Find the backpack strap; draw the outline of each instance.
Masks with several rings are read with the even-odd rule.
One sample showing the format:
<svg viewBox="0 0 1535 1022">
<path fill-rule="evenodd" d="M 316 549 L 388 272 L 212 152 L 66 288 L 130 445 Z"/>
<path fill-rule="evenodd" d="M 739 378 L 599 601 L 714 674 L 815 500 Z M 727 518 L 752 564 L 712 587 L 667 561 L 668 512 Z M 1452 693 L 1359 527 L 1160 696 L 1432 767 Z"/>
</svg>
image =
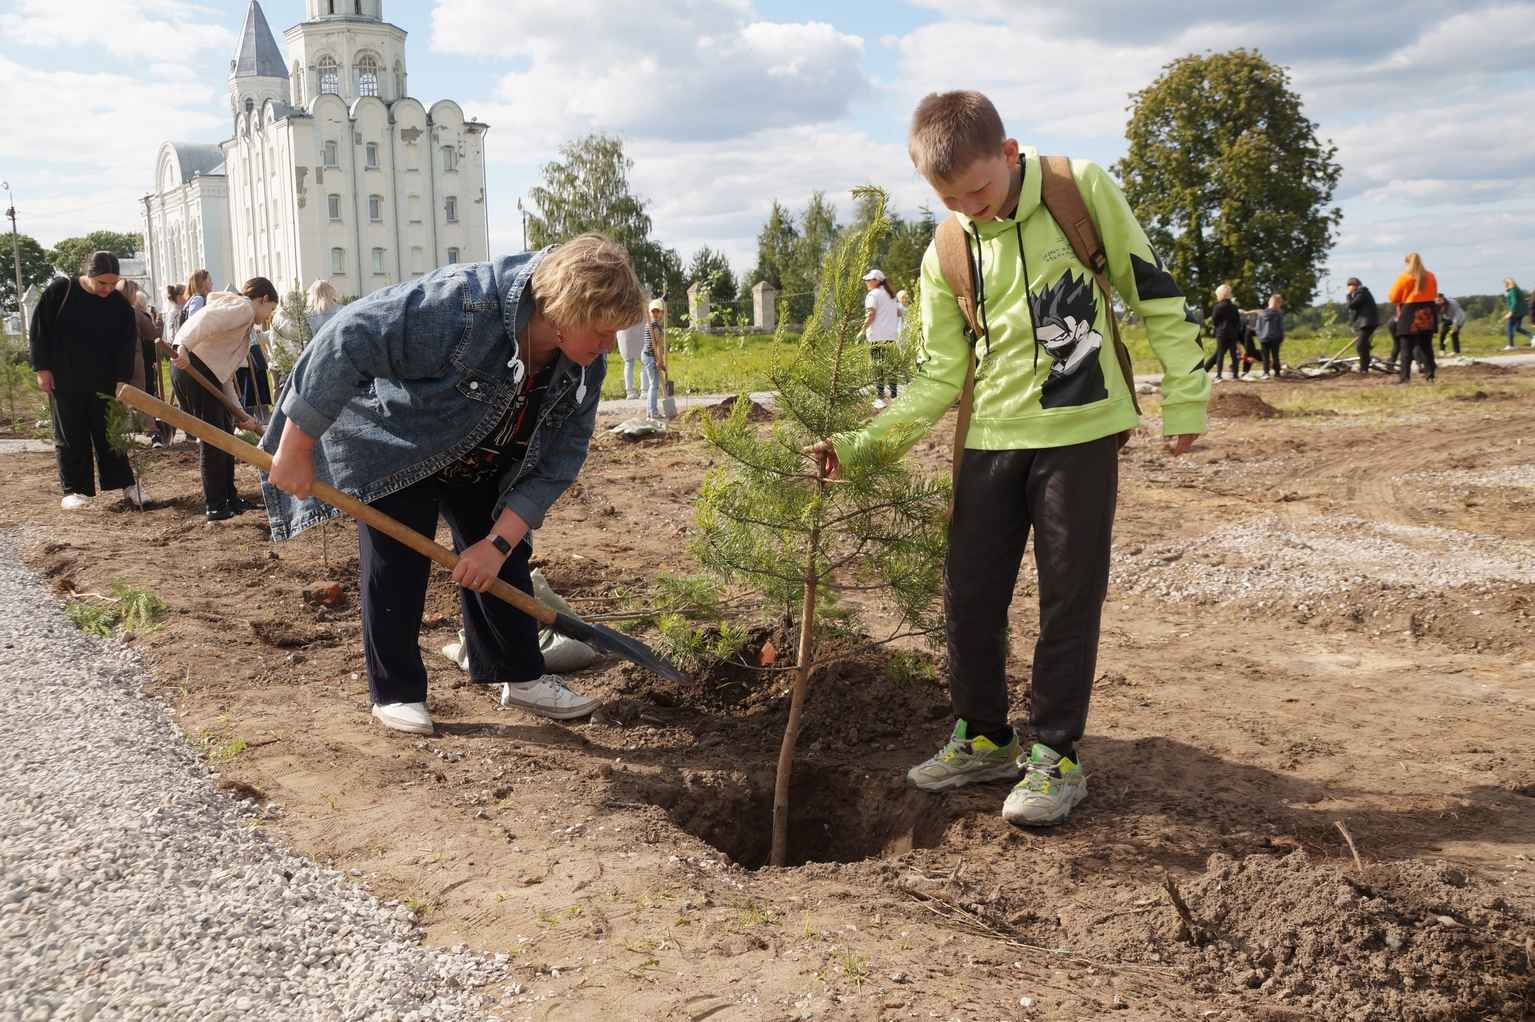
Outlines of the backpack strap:
<svg viewBox="0 0 1535 1022">
<path fill-rule="evenodd" d="M 952 214 L 938 226 L 935 239 L 940 270 L 955 299 L 965 323 L 969 347 L 965 379 L 959 401 L 952 453 L 951 479 L 957 485 L 973 404 L 976 364 L 975 346 L 982 335 L 982 329 L 978 319 L 976 267 L 971 257 L 968 238 L 959 220 Z M 951 497 L 950 518 L 953 511 Z"/>
<path fill-rule="evenodd" d="M 1091 271 L 1108 307 L 1107 314 L 1117 358 L 1137 414 L 1141 412 L 1137 396 L 1130 354 L 1122 339 L 1112 304 L 1112 290 L 1107 275 L 1108 259 L 1096 226 L 1093 222 L 1071 168 L 1070 159 L 1064 155 L 1040 156 L 1042 202 L 1066 237 L 1079 261 Z"/>
</svg>

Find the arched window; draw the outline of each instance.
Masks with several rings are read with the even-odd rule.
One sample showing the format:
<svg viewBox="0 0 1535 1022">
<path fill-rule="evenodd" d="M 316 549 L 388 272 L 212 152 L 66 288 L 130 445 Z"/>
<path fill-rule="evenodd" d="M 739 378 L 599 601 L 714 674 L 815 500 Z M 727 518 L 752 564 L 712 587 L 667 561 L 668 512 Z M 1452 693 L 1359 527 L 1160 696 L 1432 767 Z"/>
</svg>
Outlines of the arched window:
<svg viewBox="0 0 1535 1022">
<path fill-rule="evenodd" d="M 370 55 L 365 55 L 359 58 L 356 66 L 357 84 L 357 95 L 362 96 L 378 96 L 378 67 L 376 59 Z"/>
<path fill-rule="evenodd" d="M 254 98 L 250 97 L 246 97 L 244 105 L 245 110 L 248 114 L 253 111 L 255 106 Z"/>
<path fill-rule="evenodd" d="M 300 108 L 304 105 L 303 74 L 302 68 L 298 61 L 293 61 L 290 77 L 293 105 Z"/>
<path fill-rule="evenodd" d="M 403 98 L 407 95 L 406 86 L 406 78 L 403 65 L 400 61 L 396 61 L 394 65 L 394 75 L 395 89 L 394 98 L 399 99 Z"/>
<path fill-rule="evenodd" d="M 322 57 L 318 63 L 319 81 L 319 90 L 321 94 L 339 94 L 339 70 L 336 60 L 328 54 Z"/>
</svg>

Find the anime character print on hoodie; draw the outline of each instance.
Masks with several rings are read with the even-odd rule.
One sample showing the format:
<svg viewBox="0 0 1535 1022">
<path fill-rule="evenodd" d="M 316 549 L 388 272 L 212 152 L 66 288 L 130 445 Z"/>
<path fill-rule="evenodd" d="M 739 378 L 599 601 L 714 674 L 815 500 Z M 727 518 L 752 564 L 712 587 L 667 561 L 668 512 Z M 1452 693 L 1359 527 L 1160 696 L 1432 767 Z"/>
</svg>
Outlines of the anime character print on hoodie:
<svg viewBox="0 0 1535 1022">
<path fill-rule="evenodd" d="M 945 608 L 955 730 L 940 753 L 910 770 L 910 781 L 931 791 L 1025 772 L 1004 806 L 1004 817 L 1018 824 L 1051 824 L 1063 821 L 1087 789 L 1076 746 L 1085 729 L 1107 587 L 1121 435 L 1139 425 L 1134 395 L 1114 349 L 1110 302 L 1043 204 L 1038 151 L 1024 147 L 1019 198 L 1014 214 L 982 222 L 955 213 L 967 237 L 980 323 L 972 414 L 958 466 L 946 564 Z M 1117 184 L 1095 163 L 1072 160 L 1071 171 L 1106 251 L 1108 278 L 1125 303 L 1145 321 L 1153 350 L 1163 366 L 1163 427 L 1167 437 L 1204 433 L 1210 388 L 1195 315 L 1152 247 Z M 862 430 L 832 438 L 838 458 L 846 461 L 865 444 L 894 444 L 904 450 L 930 429 L 961 393 L 972 348 L 954 292 L 943 275 L 935 243 L 924 256 L 921 277 L 922 348 L 908 392 Z M 1006 672 L 1009 606 L 1031 529 L 1039 577 L 1040 625 L 1033 661 L 1029 724 L 1035 744 L 1024 750 L 1010 722 Z"/>
</svg>

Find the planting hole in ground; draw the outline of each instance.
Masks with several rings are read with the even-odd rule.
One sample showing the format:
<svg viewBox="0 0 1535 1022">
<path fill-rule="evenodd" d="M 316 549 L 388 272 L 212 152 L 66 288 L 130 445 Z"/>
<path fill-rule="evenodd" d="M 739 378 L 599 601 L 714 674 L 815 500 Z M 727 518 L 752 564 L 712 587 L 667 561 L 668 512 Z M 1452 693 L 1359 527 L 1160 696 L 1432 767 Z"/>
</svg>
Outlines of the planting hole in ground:
<svg viewBox="0 0 1535 1022">
<path fill-rule="evenodd" d="M 941 841 L 951 815 L 936 808 L 933 796 L 907 786 L 902 776 L 852 774 L 844 767 L 810 763 L 796 763 L 791 787 L 788 865 L 854 862 L 897 855 L 912 849 L 936 847 Z M 743 867 L 755 869 L 766 865 L 770 854 L 773 789 L 772 775 L 752 777 L 736 772 L 686 770 L 678 774 L 634 778 L 633 798 L 662 807 L 678 827 L 706 842 Z"/>
</svg>

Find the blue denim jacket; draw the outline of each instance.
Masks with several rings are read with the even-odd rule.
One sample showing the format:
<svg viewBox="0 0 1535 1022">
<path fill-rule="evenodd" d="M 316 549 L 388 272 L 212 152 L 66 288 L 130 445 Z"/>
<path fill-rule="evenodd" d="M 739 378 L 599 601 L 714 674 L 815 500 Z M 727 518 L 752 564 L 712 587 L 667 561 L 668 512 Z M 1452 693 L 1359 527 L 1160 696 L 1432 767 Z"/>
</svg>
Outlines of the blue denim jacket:
<svg viewBox="0 0 1535 1022">
<path fill-rule="evenodd" d="M 532 316 L 530 277 L 546 251 L 445 267 L 423 277 L 378 291 L 344 307 L 323 327 L 297 360 L 260 446 L 274 453 L 288 419 L 316 440 L 316 478 L 368 503 L 431 477 L 469 452 L 497 426 L 511 405 L 524 372 L 516 337 Z M 606 367 L 605 355 L 585 369 L 560 354 L 523 461 L 503 472 L 495 515 L 510 507 L 534 529 L 576 476 L 586 459 Z M 262 480 L 274 540 L 284 540 L 338 513 L 314 499 L 301 501 Z"/>
</svg>

